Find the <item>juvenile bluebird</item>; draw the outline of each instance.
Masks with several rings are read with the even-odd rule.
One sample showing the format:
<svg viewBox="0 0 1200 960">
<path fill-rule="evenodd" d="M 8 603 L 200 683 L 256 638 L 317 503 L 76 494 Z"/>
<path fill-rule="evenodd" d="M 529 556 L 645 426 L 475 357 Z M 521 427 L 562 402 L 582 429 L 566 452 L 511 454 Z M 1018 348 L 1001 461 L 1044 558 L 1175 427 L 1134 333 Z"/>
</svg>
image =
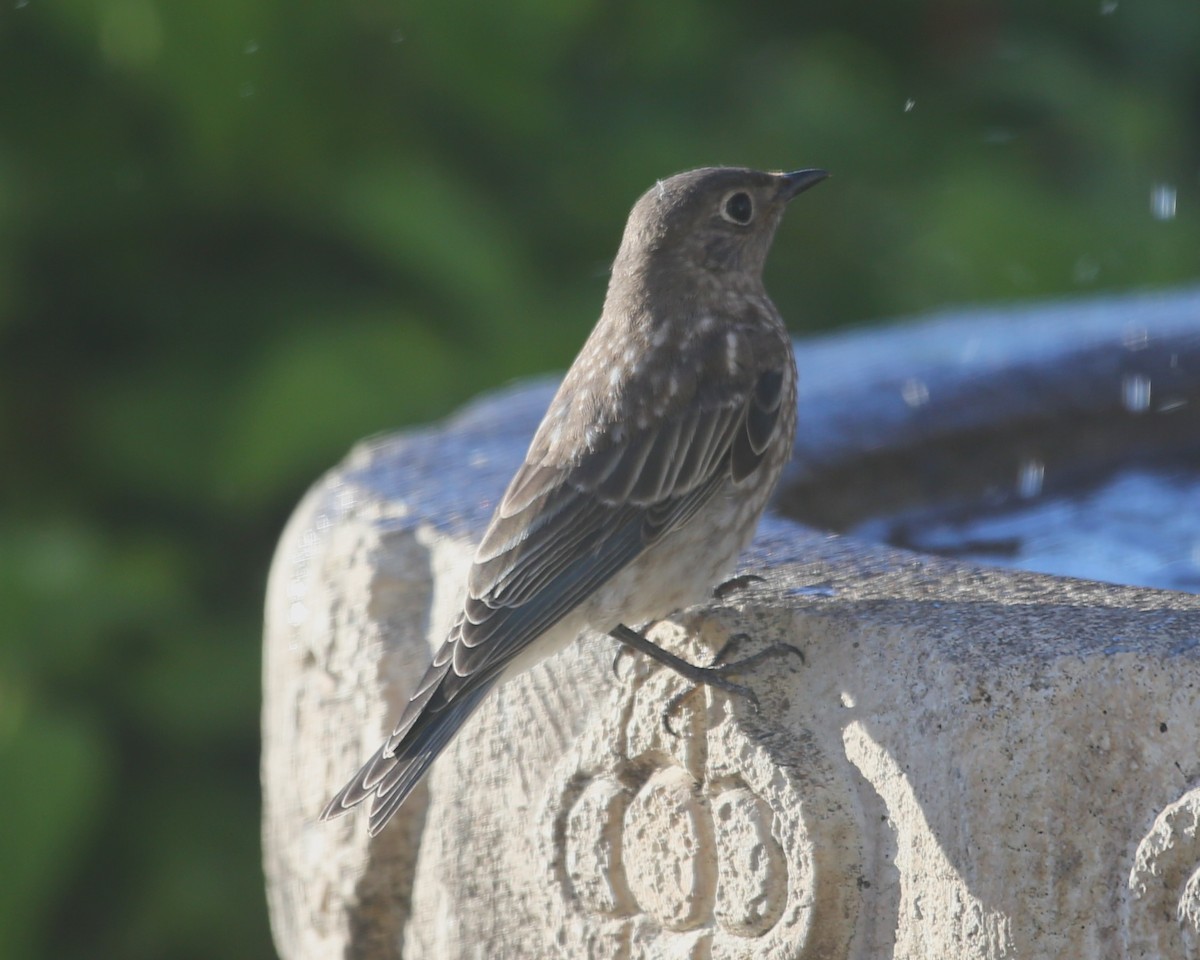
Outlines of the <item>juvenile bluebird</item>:
<svg viewBox="0 0 1200 960">
<path fill-rule="evenodd" d="M 796 418 L 796 371 L 788 333 L 762 282 L 763 264 L 787 202 L 828 175 L 818 168 L 780 174 L 719 167 L 686 172 L 658 182 L 633 205 L 613 268 L 601 317 L 556 393 L 473 558 L 464 605 L 388 739 L 328 804 L 321 819 L 330 819 L 369 799 L 369 833 L 374 836 L 386 825 L 431 764 L 493 687 L 559 650 L 587 628 L 603 632 L 673 667 L 690 680 L 747 693 L 724 678 L 730 667 L 697 667 L 663 650 L 627 625 L 650 622 L 703 599 L 732 572 L 791 454 Z"/>
</svg>

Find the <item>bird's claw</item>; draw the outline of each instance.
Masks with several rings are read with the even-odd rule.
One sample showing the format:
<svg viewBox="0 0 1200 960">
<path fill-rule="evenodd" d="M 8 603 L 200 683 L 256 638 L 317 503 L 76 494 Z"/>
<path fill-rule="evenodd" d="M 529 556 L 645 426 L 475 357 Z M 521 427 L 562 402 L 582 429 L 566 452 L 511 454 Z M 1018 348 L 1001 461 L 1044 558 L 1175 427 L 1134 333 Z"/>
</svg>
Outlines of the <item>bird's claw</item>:
<svg viewBox="0 0 1200 960">
<path fill-rule="evenodd" d="M 701 685 L 713 686 L 731 696 L 736 696 L 748 702 L 754 713 L 760 713 L 760 701 L 755 691 L 747 686 L 730 681 L 723 675 L 727 672 L 737 672 L 726 668 L 741 668 L 742 661 L 732 664 L 698 668 L 707 675 L 702 680 L 687 687 L 672 697 L 664 708 L 661 717 L 663 729 L 676 740 L 680 736 L 671 725 L 671 720 L 685 701 L 699 690 Z"/>
<path fill-rule="evenodd" d="M 756 713 L 759 709 L 759 702 L 754 690 L 729 680 L 728 676 L 748 669 L 768 658 L 784 653 L 794 653 L 804 660 L 803 651 L 790 644 L 777 644 L 730 664 L 720 662 L 730 648 L 746 638 L 745 634 L 733 635 L 718 655 L 713 665 L 705 667 L 698 666 L 658 646 L 624 624 L 619 624 L 610 631 L 610 635 L 624 645 L 643 653 L 675 671 L 679 676 L 695 685 L 708 685 L 748 700 Z M 663 713 L 663 724 L 669 735 L 678 736 L 670 724 L 670 719 L 678 709 L 684 698 L 694 691 L 689 688 L 669 701 Z"/>
<path fill-rule="evenodd" d="M 631 650 L 624 644 L 619 644 L 616 652 L 612 660 L 611 669 L 615 679 L 619 681 L 622 679 L 619 672 L 619 665 L 622 660 Z"/>
<path fill-rule="evenodd" d="M 712 665 L 714 667 L 725 664 L 728 657 L 734 650 L 744 642 L 750 639 L 749 634 L 742 632 L 730 635 L 715 656 Z"/>
<path fill-rule="evenodd" d="M 765 578 L 754 574 L 743 574 L 731 578 L 719 584 L 712 590 L 713 599 L 722 600 L 731 594 L 744 589 L 754 582 L 765 582 Z"/>
<path fill-rule="evenodd" d="M 686 688 L 673 696 L 664 708 L 661 715 L 661 721 L 664 731 L 674 739 L 678 739 L 680 735 L 671 725 L 671 719 L 678 711 L 684 701 L 697 692 L 698 686 L 694 685 Z"/>
</svg>

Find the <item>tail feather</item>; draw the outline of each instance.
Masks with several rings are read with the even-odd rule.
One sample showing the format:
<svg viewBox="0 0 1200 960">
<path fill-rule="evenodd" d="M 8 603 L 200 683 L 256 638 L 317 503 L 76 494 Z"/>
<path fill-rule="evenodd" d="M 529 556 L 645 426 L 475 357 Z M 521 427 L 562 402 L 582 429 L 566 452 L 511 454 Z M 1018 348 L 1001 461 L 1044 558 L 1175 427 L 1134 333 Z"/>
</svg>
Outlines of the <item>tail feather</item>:
<svg viewBox="0 0 1200 960">
<path fill-rule="evenodd" d="M 419 782 L 434 760 L 445 748 L 465 721 L 478 707 L 495 682 L 492 678 L 462 691 L 439 712 L 425 711 L 407 732 L 392 754 L 388 755 L 389 742 L 385 742 L 354 776 L 329 802 L 320 815 L 320 820 L 330 820 L 342 815 L 369 798 L 369 835 L 374 836 L 385 826 Z"/>
</svg>

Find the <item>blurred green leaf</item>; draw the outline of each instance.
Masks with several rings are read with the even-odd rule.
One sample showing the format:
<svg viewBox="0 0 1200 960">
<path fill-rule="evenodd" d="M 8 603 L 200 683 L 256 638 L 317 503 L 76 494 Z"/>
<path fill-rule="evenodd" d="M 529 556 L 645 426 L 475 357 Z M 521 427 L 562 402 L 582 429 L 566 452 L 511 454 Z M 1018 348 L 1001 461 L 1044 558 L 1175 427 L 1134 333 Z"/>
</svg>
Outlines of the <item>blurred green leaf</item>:
<svg viewBox="0 0 1200 960">
<path fill-rule="evenodd" d="M 6 716 L 0 729 L 0 773 L 5 784 L 5 829 L 0 832 L 0 923 L 0 955 L 13 960 L 43 956 L 50 940 L 45 934 L 60 892 L 84 862 L 89 834 L 101 821 L 99 814 L 108 788 L 111 758 L 102 739 L 80 719 L 30 707 L 17 719 Z M 0 674 L 0 697 L 7 698 L 16 692 Z M 0 710 L 8 714 L 12 702 Z"/>
<path fill-rule="evenodd" d="M 425 326 L 379 309 L 354 316 L 330 315 L 304 321 L 285 349 L 266 357 L 262 367 L 249 372 L 241 394 L 230 408 L 225 428 L 225 448 L 216 461 L 222 470 L 205 478 L 212 488 L 228 500 L 255 506 L 297 474 L 311 476 L 349 451 L 350 442 L 368 434 L 427 419 L 469 395 L 470 385 L 462 381 L 458 351 L 450 339 L 434 335 Z"/>
</svg>

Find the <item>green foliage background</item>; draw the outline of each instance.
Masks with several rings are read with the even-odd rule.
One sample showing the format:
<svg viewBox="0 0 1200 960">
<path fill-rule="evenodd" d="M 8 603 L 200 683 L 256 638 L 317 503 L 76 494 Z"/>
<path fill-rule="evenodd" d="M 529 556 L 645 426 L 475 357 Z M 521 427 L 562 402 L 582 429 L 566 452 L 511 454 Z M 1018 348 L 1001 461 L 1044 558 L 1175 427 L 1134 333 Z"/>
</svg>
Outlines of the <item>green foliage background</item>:
<svg viewBox="0 0 1200 960">
<path fill-rule="evenodd" d="M 6 0 L 0 15 L 0 628 L 0 957 L 243 958 L 271 956 L 259 865 L 257 759 L 261 594 L 274 539 L 303 489 L 362 435 L 436 418 L 476 393 L 526 373 L 565 368 L 591 326 L 628 205 L 659 176 L 704 163 L 828 167 L 836 177 L 798 202 L 776 243 L 767 282 L 797 333 L 965 302 L 1056 296 L 1194 281 L 1200 273 L 1200 4 L 1178 0 L 935 0 L 784 3 L 404 0 L 204 0 Z M 1178 216 L 1150 215 L 1155 183 L 1176 191 Z"/>
</svg>

